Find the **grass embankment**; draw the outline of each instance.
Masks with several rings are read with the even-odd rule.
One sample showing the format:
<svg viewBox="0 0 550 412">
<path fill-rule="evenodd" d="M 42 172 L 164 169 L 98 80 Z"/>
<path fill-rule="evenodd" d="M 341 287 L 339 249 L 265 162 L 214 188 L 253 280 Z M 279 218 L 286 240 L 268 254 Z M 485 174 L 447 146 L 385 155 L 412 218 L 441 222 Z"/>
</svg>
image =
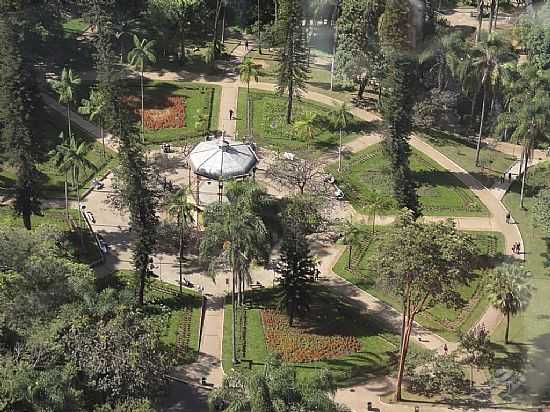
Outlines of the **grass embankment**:
<svg viewBox="0 0 550 412">
<path fill-rule="evenodd" d="M 413 148 L 410 163 L 415 182 L 419 185 L 418 193 L 423 213 L 428 216 L 487 216 L 488 212 L 485 207 L 473 193 L 459 180 L 450 172 Z M 388 207 L 376 212 L 382 214 L 397 214 L 397 206 L 392 193 L 391 167 L 390 162 L 383 151 L 381 145 L 377 144 L 350 156 L 343 161 L 342 172 L 338 173 L 336 164 L 330 165 L 328 170 L 335 175 L 339 186 L 356 209 L 361 212 L 366 212 L 373 198 L 377 195 L 384 198 Z"/>
<path fill-rule="evenodd" d="M 251 127 L 255 142 L 264 147 L 280 151 L 285 150 L 296 151 L 308 149 L 308 143 L 298 136 L 291 126 L 286 124 L 286 98 L 271 92 L 260 91 L 251 88 Z M 323 105 L 305 100 L 295 102 L 293 118 L 297 121 L 309 112 L 318 114 L 315 126 L 317 130 L 313 139 L 309 144 L 309 150 L 336 150 L 339 140 L 339 131 L 332 128 L 326 118 L 333 107 Z M 247 135 L 247 88 L 240 88 L 239 93 L 237 111 L 237 129 L 240 136 Z M 354 117 L 348 124 L 343 134 L 343 143 L 348 142 L 372 129 L 372 125 Z"/>
<path fill-rule="evenodd" d="M 527 269 L 531 272 L 533 285 L 536 289 L 526 310 L 512 317 L 510 329 L 510 344 L 504 345 L 505 322 L 501 323 L 492 336 L 497 354 L 503 368 L 510 370 L 520 370 L 518 378 L 526 380 L 519 390 L 514 390 L 512 394 L 507 393 L 506 387 L 499 393 L 502 399 L 536 404 L 540 402 L 550 402 L 550 358 L 548 354 L 550 350 L 550 300 L 548 296 L 550 292 L 550 236 L 540 228 L 534 225 L 530 211 L 532 207 L 535 193 L 544 187 L 549 187 L 550 177 L 550 164 L 546 163 L 534 167 L 530 172 L 524 205 L 525 209 L 520 209 L 520 184 L 516 183 L 512 184 L 511 191 L 504 197 L 504 204 L 510 210 L 514 220 L 518 223 L 522 235 Z"/>
<path fill-rule="evenodd" d="M 352 353 L 331 359 L 303 363 L 291 362 L 299 377 L 305 377 L 326 368 L 332 372 L 338 384 L 344 386 L 366 381 L 372 374 L 386 372 L 388 367 L 392 364 L 398 344 L 398 336 L 384 327 L 380 320 L 362 310 L 357 304 L 327 288 L 317 285 L 313 290 L 314 295 L 311 311 L 302 317 L 296 319 L 292 328 L 285 323 L 275 324 L 275 331 L 285 343 L 279 347 L 282 356 L 300 356 L 304 352 L 315 355 L 317 350 L 324 352 L 323 345 L 329 348 L 328 340 L 339 339 L 358 341 L 361 349 Z M 237 349 L 240 362 L 236 367 L 262 369 L 269 350 L 262 322 L 262 310 L 275 309 L 275 288 L 248 292 L 246 310 L 239 308 Z M 225 307 L 223 350 L 223 365 L 226 372 L 232 368 L 231 357 L 232 306 L 229 302 Z M 319 348 L 312 351 L 312 347 Z"/>
<path fill-rule="evenodd" d="M 483 147 L 480 153 L 480 159 L 479 166 L 476 166 L 475 160 L 476 154 L 476 143 L 465 138 L 446 132 L 432 129 L 421 132 L 417 135 L 466 170 L 483 184 L 489 188 L 499 181 L 500 177 L 515 163 L 516 157 L 493 149 L 489 146 Z"/>
<path fill-rule="evenodd" d="M 458 334 L 469 329 L 480 317 L 488 307 L 488 302 L 482 290 L 482 283 L 485 272 L 482 268 L 492 266 L 502 255 L 504 248 L 504 237 L 498 232 L 470 232 L 480 252 L 480 268 L 475 271 L 475 277 L 469 284 L 460 288 L 460 293 L 467 305 L 461 309 L 454 309 L 441 305 L 436 305 L 428 311 L 417 316 L 418 322 L 424 326 L 429 328 L 434 332 L 450 340 L 457 340 Z M 349 254 L 346 250 L 333 268 L 335 273 L 381 300 L 389 304 L 399 311 L 402 306 L 398 297 L 378 287 L 375 275 L 369 271 L 369 261 L 376 255 L 383 231 L 390 230 L 386 227 L 379 227 L 377 234 L 372 240 L 360 247 L 352 248 L 352 268 L 348 270 Z"/>
</svg>

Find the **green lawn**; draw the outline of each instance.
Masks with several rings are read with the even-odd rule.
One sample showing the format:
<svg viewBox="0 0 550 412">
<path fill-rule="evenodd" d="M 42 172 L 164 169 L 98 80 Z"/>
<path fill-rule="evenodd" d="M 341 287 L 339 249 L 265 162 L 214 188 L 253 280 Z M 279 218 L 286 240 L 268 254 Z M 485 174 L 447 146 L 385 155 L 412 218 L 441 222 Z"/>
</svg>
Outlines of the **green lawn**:
<svg viewBox="0 0 550 412">
<path fill-rule="evenodd" d="M 251 89 L 251 98 L 252 102 L 251 109 L 251 127 L 255 142 L 261 146 L 268 147 L 274 150 L 289 150 L 293 151 L 307 149 L 307 143 L 296 135 L 292 127 L 286 124 L 286 98 L 273 93 Z M 317 133 L 310 145 L 310 149 L 323 150 L 334 149 L 338 146 L 339 134 L 337 130 L 332 130 L 326 119 L 327 114 L 334 108 L 305 100 L 300 102 L 296 101 L 294 109 L 294 119 L 298 120 L 307 112 L 315 112 L 318 116 Z M 247 88 L 240 88 L 239 92 L 237 112 L 237 129 L 240 136 L 247 135 Z M 367 133 L 372 128 L 371 124 L 354 118 L 348 125 L 343 135 L 343 143 L 347 142 L 361 134 Z"/>
<path fill-rule="evenodd" d="M 64 197 L 64 176 L 56 167 L 49 154 L 57 145 L 63 143 L 59 135 L 63 131 L 67 136 L 67 123 L 58 113 L 46 108 L 40 112 L 39 119 L 42 135 L 40 152 L 44 154 L 44 161 L 37 166 L 40 173 L 40 183 L 43 196 L 50 198 L 54 197 L 59 198 Z M 105 157 L 103 157 L 103 146 L 73 124 L 72 131 L 78 141 L 85 141 L 89 143 L 89 150 L 86 156 L 97 168 L 97 173 L 92 170 L 81 171 L 79 182 L 81 193 L 90 187 L 91 180 L 97 176 L 103 176 L 116 162 L 116 154 L 107 148 Z M 8 163 L 0 163 L 0 193 L 3 189 L 9 191 L 15 186 L 15 173 Z M 70 197 L 76 200 L 76 189 L 69 184 Z M 69 182 L 73 181 L 69 177 Z"/>
<path fill-rule="evenodd" d="M 48 225 L 56 227 L 63 233 L 62 242 L 62 246 L 67 252 L 71 256 L 80 262 L 90 264 L 99 260 L 101 256 L 94 239 L 83 222 L 84 231 L 82 240 L 84 241 L 82 247 L 80 234 L 68 225 L 65 215 L 65 210 L 60 208 L 47 208 L 42 210 L 42 216 L 32 216 L 31 221 L 33 229 L 43 225 Z M 13 208 L 6 206 L 0 206 L 0 226 L 8 225 L 13 226 L 23 227 L 22 218 L 14 214 Z M 77 225 L 79 225 L 78 210 L 70 208 L 69 212 L 73 222 Z"/>
<path fill-rule="evenodd" d="M 394 355 L 398 345 L 398 336 L 385 328 L 377 318 L 365 314 L 352 301 L 321 286 L 313 287 L 315 296 L 311 311 L 305 316 L 296 321 L 294 327 L 307 328 L 308 332 L 324 336 L 355 336 L 361 344 L 361 350 L 350 355 L 322 361 L 305 363 L 292 363 L 299 377 L 306 377 L 324 368 L 331 370 L 338 384 L 344 386 L 366 381 L 372 374 L 384 372 L 393 364 Z M 268 352 L 266 345 L 260 313 L 263 308 L 274 308 L 274 288 L 259 291 L 249 292 L 246 313 L 246 324 L 243 335 L 242 327 L 238 328 L 238 352 L 242 352 L 244 340 L 244 355 L 237 367 L 262 369 Z M 223 355 L 223 366 L 226 371 L 231 370 L 231 340 L 232 308 L 230 303 L 225 305 L 224 324 Z"/>
<path fill-rule="evenodd" d="M 519 206 L 519 195 L 520 185 L 515 183 L 504 199 L 504 203 L 518 223 L 523 238 L 527 270 L 531 271 L 533 284 L 536 289 L 529 305 L 525 311 L 512 318 L 510 329 L 510 339 L 512 343 L 506 346 L 503 339 L 505 326 L 505 322 L 501 323 L 493 335 L 497 353 L 504 367 L 511 368 L 519 363 L 522 358 L 528 360 L 528 365 L 524 374 L 526 380 L 527 390 L 523 393 L 516 393 L 511 400 L 533 403 L 539 401 L 550 402 L 550 359 L 548 355 L 550 348 L 550 300 L 548 296 L 550 292 L 550 236 L 533 225 L 529 211 L 533 202 L 532 196 L 540 187 L 547 186 L 550 179 L 550 165 L 546 163 L 534 167 L 530 173 L 524 211 Z M 502 399 L 511 399 L 504 391 L 500 394 Z"/>
<path fill-rule="evenodd" d="M 85 22 L 83 18 L 71 18 L 66 20 L 63 24 L 63 28 L 66 37 L 79 35 L 83 32 L 90 26 L 89 23 Z"/>
<path fill-rule="evenodd" d="M 459 332 L 467 330 L 472 326 L 486 309 L 488 305 L 487 301 L 481 290 L 482 280 L 485 272 L 481 269 L 475 270 L 476 278 L 469 285 L 461 287 L 460 291 L 461 295 L 467 303 L 465 308 L 459 310 L 448 308 L 443 305 L 436 305 L 425 313 L 418 315 L 417 320 L 424 326 L 444 337 L 451 340 L 456 340 Z M 376 279 L 369 269 L 369 261 L 376 254 L 377 246 L 380 242 L 380 237 L 376 237 L 361 248 L 356 248 L 352 256 L 352 268 L 348 270 L 349 254 L 346 250 L 333 268 L 335 273 L 376 297 L 392 306 L 399 311 L 401 307 L 400 300 L 394 295 L 379 288 L 376 284 Z M 500 233 L 492 232 L 471 232 L 480 251 L 480 266 L 489 266 L 502 254 L 504 247 L 504 239 Z M 383 226 L 378 234 L 389 229 Z"/>
<path fill-rule="evenodd" d="M 413 148 L 410 160 L 411 168 L 414 173 L 414 178 L 419 186 L 418 191 L 423 213 L 429 216 L 487 216 L 488 212 L 485 207 L 471 191 L 451 173 L 445 170 L 439 165 Z M 377 213 L 386 214 L 396 214 L 397 206 L 393 198 L 390 162 L 384 154 L 381 144 L 377 144 L 346 158 L 343 163 L 342 172 L 338 173 L 336 164 L 330 165 L 328 170 L 335 175 L 339 186 L 356 209 L 361 212 L 366 212 L 375 194 L 387 198 L 387 207 Z"/>
<path fill-rule="evenodd" d="M 174 364 L 183 364 L 195 361 L 198 353 L 199 345 L 198 339 L 199 335 L 202 297 L 191 290 L 184 288 L 183 293 L 179 295 L 179 288 L 175 285 L 157 280 L 148 281 L 145 290 L 145 297 L 144 314 L 159 328 L 161 333 L 160 337 L 162 342 L 171 353 Z M 125 287 L 134 288 L 136 280 L 133 272 L 124 270 L 114 272 L 110 275 L 97 280 L 98 289 L 109 287 L 117 289 Z"/>
<path fill-rule="evenodd" d="M 469 141 L 463 138 L 458 137 L 450 133 L 432 129 L 428 131 L 423 131 L 417 134 L 439 151 L 469 172 L 487 187 L 491 187 L 509 168 L 516 161 L 516 157 L 499 152 L 489 147 L 483 147 L 480 153 L 480 167 L 475 165 L 476 146 L 475 142 Z"/>
<path fill-rule="evenodd" d="M 196 125 L 198 118 L 198 110 L 202 109 L 205 115 L 208 119 L 208 130 L 216 130 L 217 126 L 219 110 L 219 102 L 221 90 L 219 86 L 211 85 L 202 85 L 195 83 L 172 81 L 146 81 L 145 86 L 145 96 L 161 97 L 170 96 L 182 96 L 185 100 L 185 127 L 181 128 L 170 128 L 158 130 L 145 130 L 145 136 L 146 142 L 152 144 L 157 144 L 163 142 L 171 142 L 175 144 L 179 142 L 199 140 L 204 137 L 203 132 L 197 130 Z M 139 82 L 129 82 L 128 87 L 130 93 L 140 97 Z M 147 104 L 145 108 L 147 111 Z"/>
</svg>

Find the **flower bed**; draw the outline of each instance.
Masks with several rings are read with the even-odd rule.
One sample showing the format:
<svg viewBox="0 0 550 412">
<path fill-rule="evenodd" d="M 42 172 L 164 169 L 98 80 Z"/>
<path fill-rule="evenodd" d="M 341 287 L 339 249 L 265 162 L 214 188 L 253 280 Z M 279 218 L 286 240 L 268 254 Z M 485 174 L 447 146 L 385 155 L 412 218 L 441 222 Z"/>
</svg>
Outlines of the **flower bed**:
<svg viewBox="0 0 550 412">
<path fill-rule="evenodd" d="M 352 336 L 342 336 L 338 335 L 332 336 L 317 335 L 297 326 L 290 327 L 288 324 L 288 316 L 277 311 L 276 310 L 261 310 L 261 317 L 267 346 L 269 350 L 280 354 L 283 361 L 301 363 L 312 362 L 344 356 L 361 351 L 361 344 L 357 338 Z"/>
<path fill-rule="evenodd" d="M 184 98 L 179 96 L 171 96 L 167 97 L 145 98 L 144 124 L 145 128 L 151 130 L 156 130 L 172 128 L 181 128 L 185 127 L 185 105 Z M 130 96 L 125 99 L 139 118 L 141 115 L 141 102 L 139 97 L 135 96 Z"/>
</svg>

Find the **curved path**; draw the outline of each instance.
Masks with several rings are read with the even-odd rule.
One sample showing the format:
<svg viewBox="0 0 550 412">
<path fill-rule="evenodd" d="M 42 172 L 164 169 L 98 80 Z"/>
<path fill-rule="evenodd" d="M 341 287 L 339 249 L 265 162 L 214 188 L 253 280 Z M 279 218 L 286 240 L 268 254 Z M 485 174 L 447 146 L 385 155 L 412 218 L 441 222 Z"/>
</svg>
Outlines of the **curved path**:
<svg viewBox="0 0 550 412">
<path fill-rule="evenodd" d="M 505 223 L 506 210 L 500 201 L 494 197 L 488 189 L 461 167 L 423 141 L 414 136 L 410 140 L 411 145 L 431 158 L 452 173 L 476 194 L 489 211 L 489 218 L 462 218 L 455 219 L 472 230 L 482 225 L 484 230 L 490 229 L 504 233 L 506 247 L 505 251 L 508 255 L 514 242 L 522 242 L 518 226 Z M 334 274 L 332 268 L 342 249 L 333 245 L 323 252 L 321 260 L 322 272 L 329 284 L 343 293 L 368 305 L 370 311 L 376 312 L 390 323 L 399 326 L 399 313 L 384 303 Z M 116 215 L 103 204 L 108 193 L 93 191 L 86 201 L 95 212 L 98 223 L 97 229 L 108 227 L 110 232 L 119 239 L 120 249 L 112 268 L 130 267 L 130 253 L 128 247 L 127 216 Z M 355 411 L 363 410 L 368 399 L 383 410 L 389 410 L 378 399 L 379 394 L 388 391 L 393 383 L 386 377 L 367 384 L 339 390 L 335 398 Z M 189 368 L 188 372 L 182 371 L 182 377 L 197 378 L 192 371 L 196 370 L 203 376 L 208 376 L 212 383 L 219 384 L 221 377 L 220 361 L 221 357 L 221 333 L 204 334 L 209 343 L 201 342 L 201 348 L 212 348 L 201 359 L 202 361 Z M 234 121 L 228 119 L 228 108 L 236 108 L 238 87 L 243 86 L 234 72 L 222 81 L 205 82 L 222 86 L 219 127 L 232 137 L 235 133 Z M 423 345 L 431 349 L 440 349 L 445 343 L 452 349 L 453 345 L 418 325 L 415 331 L 415 337 L 420 337 Z M 348 150 L 356 152 L 378 142 L 381 138 L 376 133 L 355 139 L 347 145 Z M 212 308 L 209 324 L 204 327 L 219 331 L 223 329 L 223 311 L 217 306 Z M 306 92 L 303 98 L 334 106 L 340 104 L 339 100 L 314 92 Z M 479 320 L 491 330 L 497 325 L 501 318 L 498 312 L 490 309 Z M 146 73 L 146 78 L 162 80 L 186 80 L 183 73 Z M 74 116 L 73 121 L 91 134 L 99 138 L 99 129 L 79 116 Z M 354 107 L 351 111 L 357 117 L 367 121 L 380 121 L 376 114 Z M 52 98 L 44 96 L 45 103 L 64 114 L 66 110 Z M 264 90 L 274 91 L 274 85 L 266 83 L 255 83 L 253 87 Z M 225 288 L 219 284 L 211 291 L 217 295 L 224 294 Z M 399 405 L 392 405 L 391 410 L 410 410 L 411 406 Z M 116 139 L 108 135 L 109 146 L 116 150 Z M 241 46 L 234 51 L 237 57 L 246 54 Z M 445 407 L 433 410 L 450 410 Z M 195 78 L 187 81 L 200 81 Z M 163 267 L 162 257 L 159 265 Z"/>
</svg>

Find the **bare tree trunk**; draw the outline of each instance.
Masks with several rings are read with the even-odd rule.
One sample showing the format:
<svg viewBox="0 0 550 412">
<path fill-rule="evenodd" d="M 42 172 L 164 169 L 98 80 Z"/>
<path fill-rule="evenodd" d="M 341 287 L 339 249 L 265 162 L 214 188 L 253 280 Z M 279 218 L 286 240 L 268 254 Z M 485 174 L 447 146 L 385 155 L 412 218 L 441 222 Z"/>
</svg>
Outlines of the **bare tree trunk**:
<svg viewBox="0 0 550 412">
<path fill-rule="evenodd" d="M 499 7 L 500 0 L 496 0 L 495 17 L 494 24 L 494 28 L 496 31 L 497 23 L 498 19 Z"/>
<path fill-rule="evenodd" d="M 65 171 L 64 191 L 65 197 L 65 206 L 67 222 L 69 222 L 69 212 L 68 193 L 68 178 L 67 171 Z"/>
<path fill-rule="evenodd" d="M 493 24 L 495 8 L 495 0 L 491 0 L 490 7 L 489 27 L 488 32 L 491 33 L 493 28 Z"/>
<path fill-rule="evenodd" d="M 506 321 L 505 338 L 505 344 L 508 344 L 509 342 L 509 332 L 510 318 L 510 314 L 511 313 L 507 312 L 506 317 Z"/>
<path fill-rule="evenodd" d="M 484 3 L 483 4 L 483 0 L 480 0 L 478 6 L 478 27 L 476 33 L 475 39 L 475 43 L 479 42 L 482 27 Z"/>
<path fill-rule="evenodd" d="M 348 269 L 351 269 L 352 265 L 351 266 L 352 258 L 352 245 L 351 242 L 349 246 L 348 257 Z"/>
<path fill-rule="evenodd" d="M 402 344 L 399 363 L 397 376 L 396 383 L 396 389 L 394 397 L 396 401 L 402 401 L 402 384 L 403 380 L 406 357 L 408 350 L 410 335 L 412 331 L 412 320 L 407 318 L 407 324 L 405 327 L 405 333 Z"/>
<path fill-rule="evenodd" d="M 236 342 L 236 330 L 237 318 L 236 313 L 237 309 L 236 300 L 236 286 L 235 284 L 236 280 L 236 276 L 235 269 L 233 269 L 232 280 L 232 321 L 233 325 L 232 330 L 232 363 L 234 366 L 238 362 L 236 354 L 237 347 Z"/>
<path fill-rule="evenodd" d="M 289 126 L 292 122 L 292 117 L 293 99 L 293 95 L 294 91 L 293 84 L 292 80 L 289 82 L 288 91 L 287 113 L 286 119 Z"/>
<path fill-rule="evenodd" d="M 66 141 L 70 141 L 71 135 L 72 137 L 71 122 L 71 118 L 70 103 L 67 103 L 67 109 L 68 127 L 68 132 L 69 134 L 67 139 L 66 140 Z"/>
<path fill-rule="evenodd" d="M 475 162 L 476 166 L 479 166 L 479 161 L 481 146 L 481 142 L 484 123 L 485 113 L 486 95 L 486 91 L 484 86 L 483 96 L 483 100 L 481 116 L 479 133 L 476 151 L 476 157 Z"/>
<path fill-rule="evenodd" d="M 105 139 L 104 133 L 103 122 L 102 118 L 100 117 L 99 121 L 100 123 L 100 135 L 102 142 L 103 156 L 104 160 L 106 158 Z"/>
<path fill-rule="evenodd" d="M 522 181 L 520 199 L 520 206 L 523 210 L 524 208 L 524 192 L 526 180 L 527 173 L 528 171 L 529 153 L 526 151 L 524 154 L 524 163 L 523 168 Z"/>
<path fill-rule="evenodd" d="M 181 295 L 183 293 L 182 289 L 183 273 L 183 253 L 184 249 L 183 246 L 184 238 L 184 234 L 182 220 L 181 216 L 177 216 L 179 221 L 178 223 L 180 227 L 179 251 L 179 291 Z"/>
<path fill-rule="evenodd" d="M 144 69 L 143 64 L 142 62 L 141 69 L 141 119 L 142 143 L 145 143 L 144 136 L 144 79 Z"/>
<path fill-rule="evenodd" d="M 341 170 L 342 160 L 342 128 L 340 128 L 339 133 L 339 140 L 338 159 L 338 172 L 342 171 Z"/>
</svg>

